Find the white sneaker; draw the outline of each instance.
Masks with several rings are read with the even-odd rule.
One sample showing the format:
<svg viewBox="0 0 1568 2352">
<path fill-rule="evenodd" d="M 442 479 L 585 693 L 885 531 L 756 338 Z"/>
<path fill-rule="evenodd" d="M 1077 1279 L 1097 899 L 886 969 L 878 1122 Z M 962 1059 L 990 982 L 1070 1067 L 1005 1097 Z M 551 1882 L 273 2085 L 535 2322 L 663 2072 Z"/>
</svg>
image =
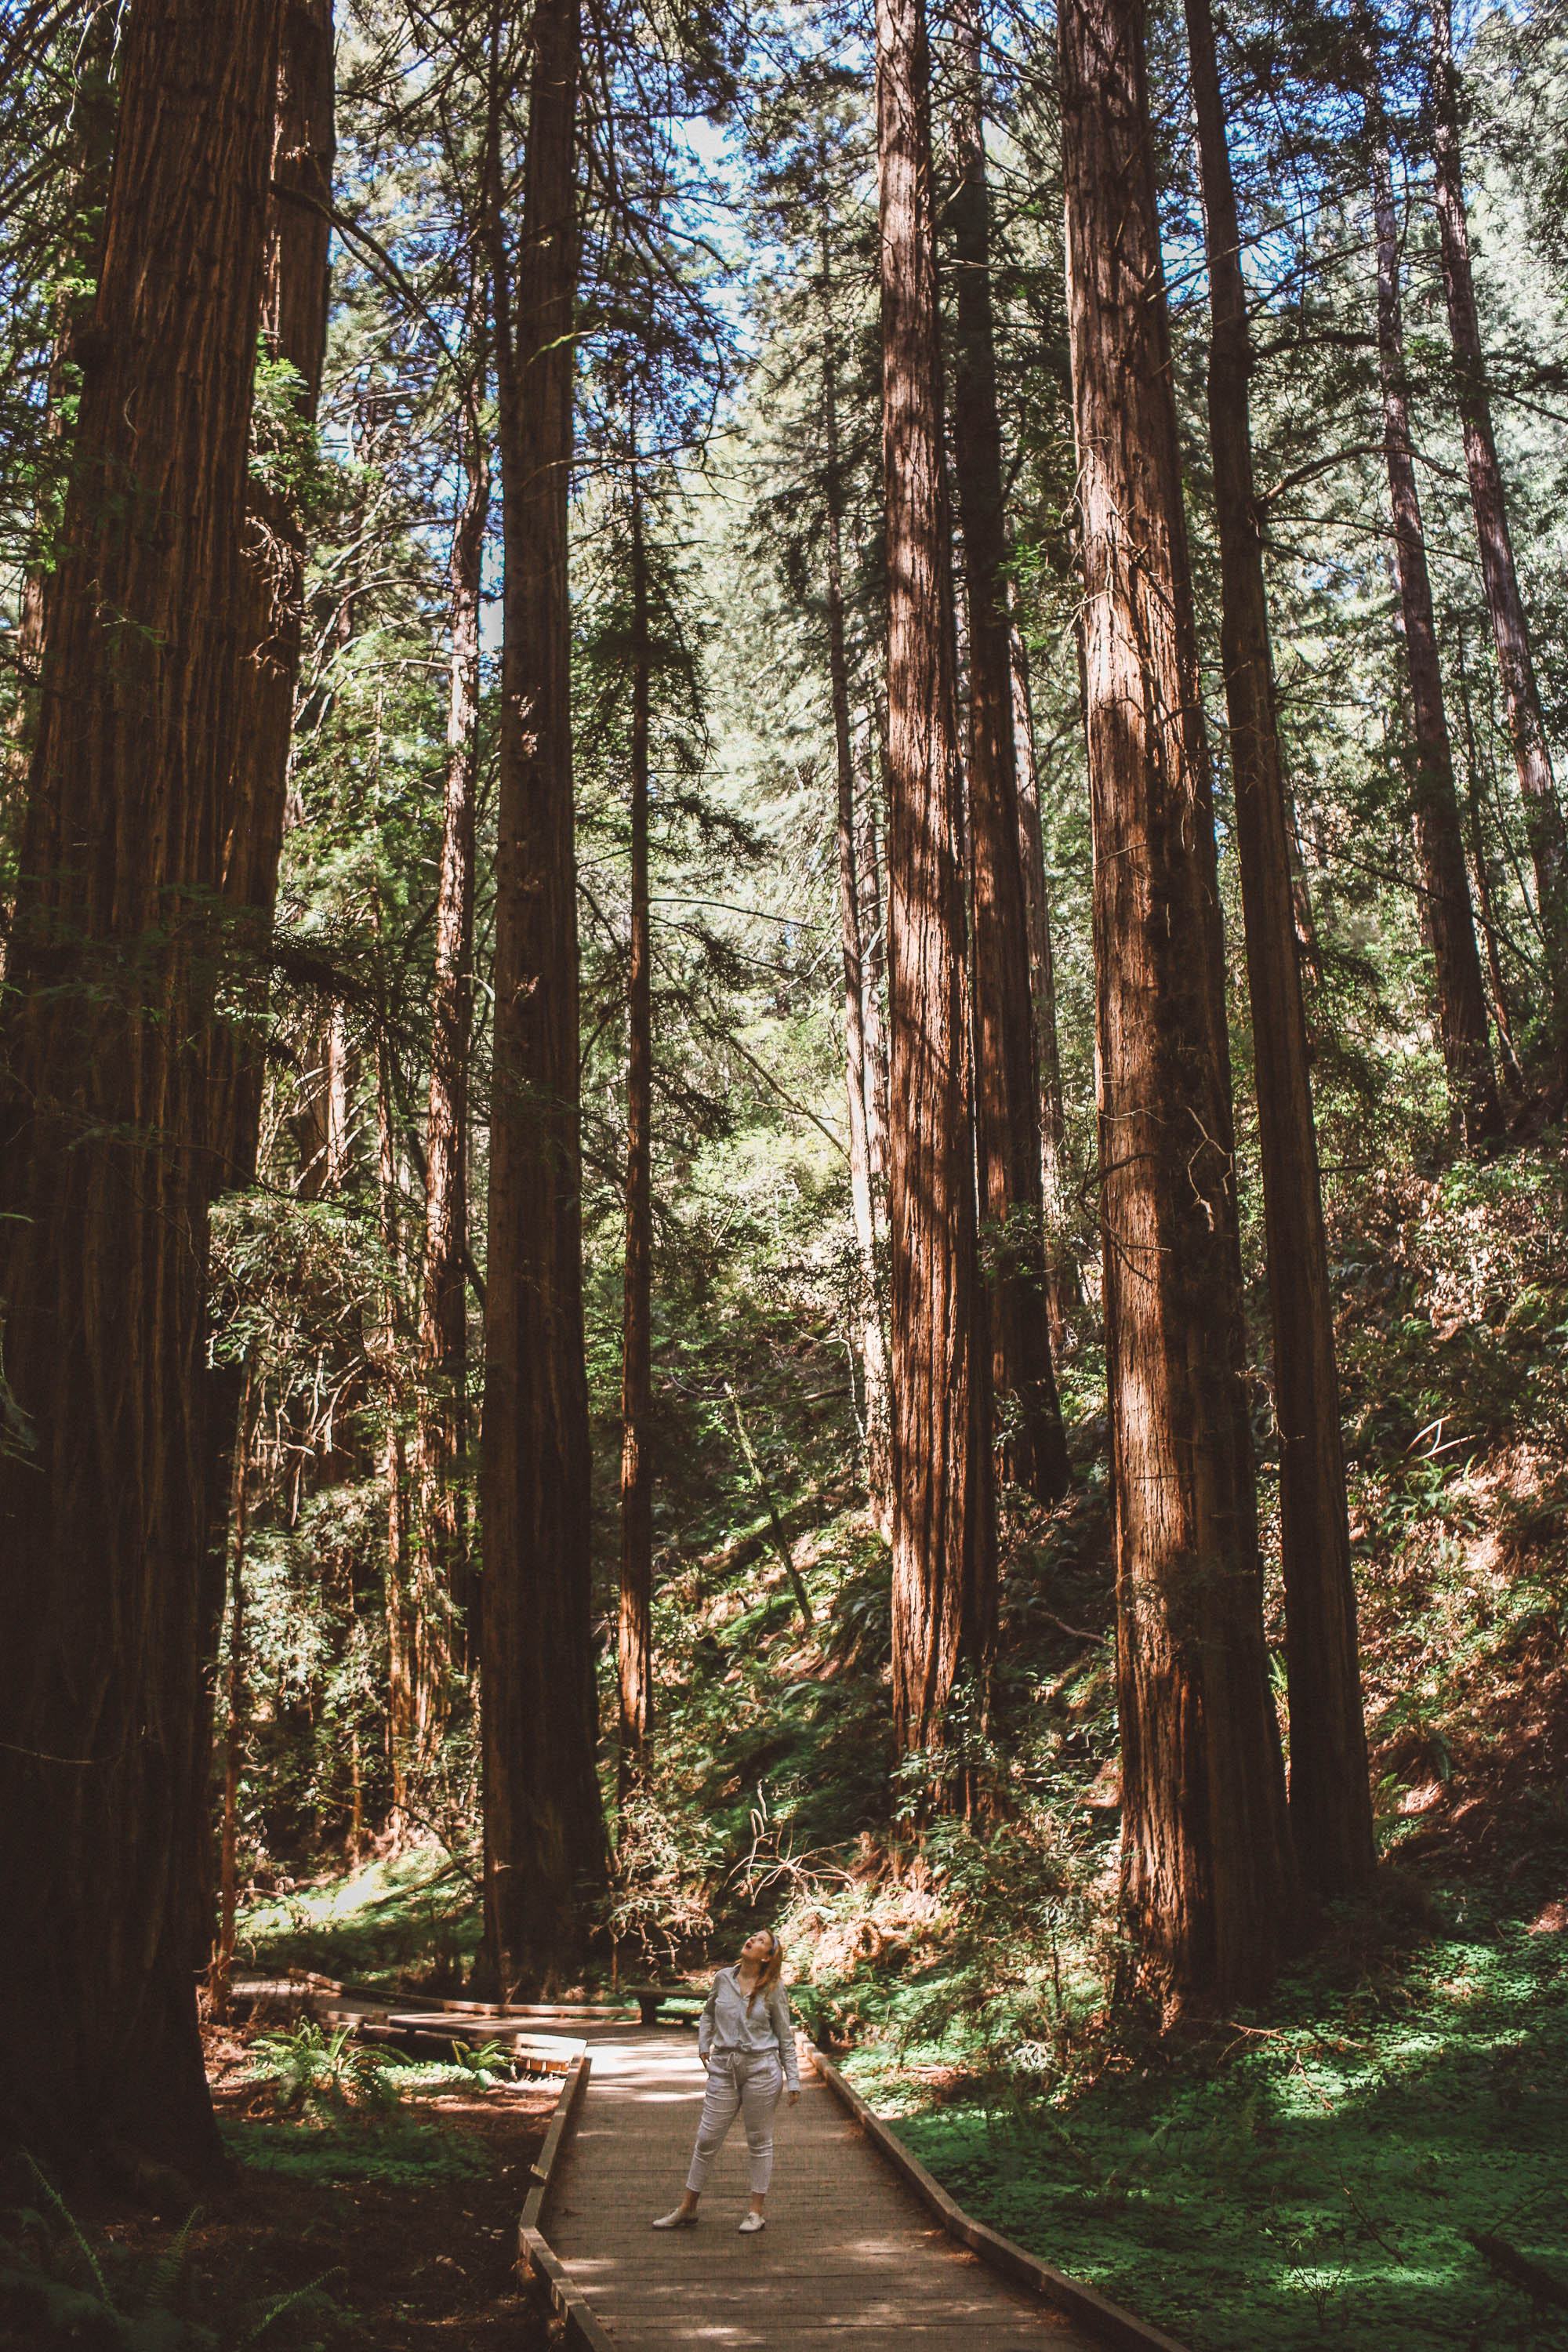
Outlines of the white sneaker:
<svg viewBox="0 0 1568 2352">
<path fill-rule="evenodd" d="M 686 2212 L 678 2208 L 664 2216 L 655 2219 L 650 2226 L 656 2230 L 666 2231 L 696 2226 L 698 2218 L 697 2212 Z"/>
<path fill-rule="evenodd" d="M 742 2218 L 738 2226 L 740 2234 L 751 2234 L 761 2231 L 766 2227 L 766 2217 L 760 2213 L 749 2210 Z"/>
</svg>

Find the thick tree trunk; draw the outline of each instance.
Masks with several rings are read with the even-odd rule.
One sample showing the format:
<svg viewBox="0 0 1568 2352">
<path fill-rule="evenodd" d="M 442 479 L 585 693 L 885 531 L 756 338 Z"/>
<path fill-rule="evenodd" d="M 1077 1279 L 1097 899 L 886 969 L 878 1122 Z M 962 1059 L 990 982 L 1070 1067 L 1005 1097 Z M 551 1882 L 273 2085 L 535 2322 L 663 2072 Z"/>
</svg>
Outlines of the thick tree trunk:
<svg viewBox="0 0 1568 2352">
<path fill-rule="evenodd" d="M 1047 1258 L 1046 1286 L 1052 1347 L 1058 1356 L 1071 1338 L 1071 1319 L 1083 1307 L 1082 1287 L 1070 1238 L 1069 1185 L 1060 1059 L 1056 981 L 1034 721 L 1026 648 L 1016 618 L 1009 631 L 1014 736 L 1016 755 L 1020 856 L 1025 887 L 1037 1068 L 1039 1087 L 1039 1129 Z"/>
<path fill-rule="evenodd" d="M 270 483 L 249 478 L 242 573 L 240 720 L 223 863 L 224 887 L 238 951 L 259 961 L 272 927 L 285 816 L 293 712 L 302 643 L 306 530 L 288 467 Z M 325 352 L 330 289 L 328 215 L 335 150 L 332 0 L 287 0 L 282 8 L 262 311 L 262 338 L 268 354 L 294 371 L 293 419 L 303 431 L 315 425 Z M 241 1026 L 225 1038 L 215 1083 L 221 1088 L 220 1183 L 243 1188 L 255 1177 L 265 1071 L 260 1035 Z M 258 964 L 248 994 L 264 1003 L 265 980 Z"/>
<path fill-rule="evenodd" d="M 476 1593 L 470 1580 L 460 1466 L 467 1439 L 467 1169 L 469 1056 L 472 1027 L 475 837 L 482 571 L 490 489 L 488 453 L 475 416 L 464 423 L 465 495 L 453 536 L 448 566 L 450 639 L 443 834 L 437 910 L 426 1130 L 424 1261 L 420 1297 L 416 1550 L 414 1565 L 415 1749 L 427 1761 L 447 1717 L 450 1677 L 471 1661 L 477 1649 Z"/>
<path fill-rule="evenodd" d="M 0 2128 L 47 2158 L 124 2142 L 192 2169 L 219 2160 L 196 2024 L 195 1976 L 205 1955 L 200 1895 L 211 1713 L 202 1650 L 216 1633 L 203 1355 L 214 1123 L 209 1085 L 222 930 L 214 920 L 237 740 L 239 576 L 253 362 L 259 313 L 279 12 L 266 0 L 238 0 L 217 13 L 191 0 L 134 0 L 122 24 L 120 117 L 102 268 L 84 363 L 60 565 L 51 584 L 39 728 L 31 772 L 0 1066 L 0 1255 L 9 1433 L 0 1451 L 0 1872 L 9 1919 L 0 1953 Z"/>
<path fill-rule="evenodd" d="M 931 186 L 928 48 L 922 0 L 877 0 L 877 36 L 886 523 L 889 584 L 888 692 L 889 1108 L 889 1216 L 893 1402 L 892 1668 L 895 1735 L 900 1751 L 941 1749 L 956 1685 L 969 1675 L 982 1708 L 995 1639 L 996 1570 L 989 1366 L 977 1243 L 959 747 L 952 660 L 952 555 L 940 399 L 941 367 Z M 973 1792 L 963 1780 L 942 1790 L 946 1801 L 967 1801 Z"/>
<path fill-rule="evenodd" d="M 1411 694 L 1415 761 L 1413 804 L 1415 835 L 1424 879 L 1426 917 L 1436 968 L 1440 1031 L 1454 1132 L 1463 1150 L 1473 1150 L 1497 1139 L 1501 1124 L 1443 695 L 1439 655 L 1410 429 L 1399 281 L 1398 229 L 1376 64 L 1368 48 L 1364 110 L 1372 148 L 1377 268 L 1377 325 L 1385 462 L 1391 500 L 1394 565 Z"/>
<path fill-rule="evenodd" d="M 1249 397 L 1251 354 L 1240 239 L 1210 0 L 1185 0 L 1213 318 L 1207 396 L 1222 588 L 1221 635 L 1253 1027 L 1280 1462 L 1281 1552 L 1286 1597 L 1290 1745 L 1289 1808 L 1297 1855 L 1308 1888 L 1330 1899 L 1365 1888 L 1375 1864 L 1330 1284 L 1306 1025 L 1294 925 L 1289 814 L 1283 778 L 1263 560 L 1252 466 Z"/>
<path fill-rule="evenodd" d="M 1047 1503 L 1057 1500 L 1068 1484 L 1068 1457 L 1051 1356 L 1046 1274 L 1038 1070 L 1034 1033 L 1027 910 L 1020 851 L 1001 442 L 993 322 L 979 0 L 959 0 L 954 20 L 958 73 L 958 184 L 949 206 L 957 279 L 952 458 L 963 535 L 969 688 L 968 786 L 972 873 L 975 1113 L 979 1193 L 1001 1474 Z"/>
<path fill-rule="evenodd" d="M 576 0 L 542 0 L 533 20 L 533 62 L 517 282 L 512 300 L 493 170 L 490 197 L 505 570 L 496 890 L 495 999 L 481 1499 L 485 1566 L 481 1666 L 486 1839 L 486 1976 L 502 2000 L 557 1990 L 578 1978 L 605 1864 L 592 1633 L 588 1421 L 582 1286 L 578 981 L 566 523 L 573 441 L 574 322 L 578 260 L 575 131 L 581 35 Z"/>
<path fill-rule="evenodd" d="M 1475 295 L 1463 180 L 1459 117 L 1459 79 L 1453 58 L 1449 0 L 1430 0 L 1433 58 L 1435 199 L 1439 229 L 1442 268 L 1480 564 L 1523 806 L 1553 1003 L 1558 1088 L 1568 1086 L 1568 833 L 1555 787 L 1509 527 L 1506 498 L 1491 418 L 1489 383 Z"/>
<path fill-rule="evenodd" d="M 1104 1272 L 1119 1621 L 1118 1675 L 1122 1762 L 1122 1906 L 1142 1981 L 1170 2013 L 1257 1994 L 1290 1947 L 1298 1902 L 1279 1736 L 1268 1692 L 1246 1376 L 1224 979 L 1210 781 L 1200 694 L 1145 79 L 1142 11 L 1135 0 L 1067 0 L 1059 16 L 1069 315 L 1082 526 L 1086 707 L 1094 835 Z"/>
<path fill-rule="evenodd" d="M 649 750 L 651 679 L 647 557 L 642 496 L 634 451 L 631 485 L 632 700 L 630 780 L 631 916 L 628 973 L 627 1119 L 624 1267 L 621 1500 L 621 1570 L 618 1627 L 619 1780 L 623 1798 L 645 1769 L 653 1721 L 652 1636 L 651 1284 L 652 987 L 649 883 Z"/>
<path fill-rule="evenodd" d="M 826 616 L 837 782 L 837 824 L 843 975 L 851 1202 L 857 1248 L 858 1286 L 855 1318 L 864 1391 L 868 1495 L 872 1515 L 879 1527 L 889 1522 L 889 1409 L 886 1343 L 878 1260 L 878 1225 L 871 1146 L 871 1075 L 866 1047 L 867 979 L 865 971 L 842 553 L 843 503 L 837 403 L 836 353 L 830 342 L 824 364 L 824 433 L 826 476 Z"/>
</svg>

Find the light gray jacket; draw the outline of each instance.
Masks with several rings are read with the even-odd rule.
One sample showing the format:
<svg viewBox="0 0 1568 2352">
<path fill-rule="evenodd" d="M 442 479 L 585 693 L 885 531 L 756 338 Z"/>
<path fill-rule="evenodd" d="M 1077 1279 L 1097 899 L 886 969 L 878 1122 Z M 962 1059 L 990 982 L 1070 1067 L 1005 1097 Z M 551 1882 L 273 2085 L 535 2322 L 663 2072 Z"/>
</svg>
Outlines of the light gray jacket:
<svg viewBox="0 0 1568 2352">
<path fill-rule="evenodd" d="M 777 2053 L 787 2086 L 792 2092 L 800 2089 L 794 2032 L 786 1993 L 782 1983 L 775 1984 L 764 2000 L 751 2004 L 741 1986 L 734 1967 L 720 1969 L 699 2023 L 699 2056 L 702 2060 Z"/>
</svg>

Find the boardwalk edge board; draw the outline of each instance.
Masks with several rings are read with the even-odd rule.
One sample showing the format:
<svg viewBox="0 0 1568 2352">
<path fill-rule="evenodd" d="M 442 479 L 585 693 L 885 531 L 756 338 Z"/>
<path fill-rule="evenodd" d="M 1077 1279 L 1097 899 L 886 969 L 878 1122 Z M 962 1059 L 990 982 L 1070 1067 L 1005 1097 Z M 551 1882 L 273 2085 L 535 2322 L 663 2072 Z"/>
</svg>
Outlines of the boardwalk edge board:
<svg viewBox="0 0 1568 2352">
<path fill-rule="evenodd" d="M 873 2145 L 952 2238 L 1008 2280 L 1034 2292 L 1121 2352 L 1186 2352 L 1186 2347 L 1087 2286 L 1047 2265 L 1008 2239 L 969 2215 L 820 2051 L 803 2043 L 805 2057 Z"/>
<path fill-rule="evenodd" d="M 532 2183 L 520 2220 L 518 2265 L 521 2278 L 540 2291 L 563 2321 L 564 2343 L 575 2352 L 616 2352 L 612 2338 L 594 2315 L 585 2297 L 566 2273 L 542 2231 L 556 2167 L 580 2108 L 591 2069 L 590 2055 L 584 2051 L 574 2058 L 566 2072 L 549 2129 L 531 2173 Z"/>
</svg>

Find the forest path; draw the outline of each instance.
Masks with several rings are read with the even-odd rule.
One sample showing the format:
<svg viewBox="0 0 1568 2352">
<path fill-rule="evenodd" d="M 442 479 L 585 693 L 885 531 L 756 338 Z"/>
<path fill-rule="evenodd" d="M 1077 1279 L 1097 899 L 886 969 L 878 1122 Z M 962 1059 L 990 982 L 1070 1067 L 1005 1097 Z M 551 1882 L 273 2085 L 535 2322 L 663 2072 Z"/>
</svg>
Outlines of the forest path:
<svg viewBox="0 0 1568 2352">
<path fill-rule="evenodd" d="M 829 2089 L 805 2067 L 799 2105 L 778 2109 L 776 2166 L 766 2231 L 742 2238 L 735 2226 L 745 2205 L 744 2135 L 738 2122 L 712 2169 L 697 2228 L 658 2234 L 649 2223 L 679 2201 L 704 2093 L 693 2036 L 676 2029 L 589 2028 L 590 2076 L 576 2126 L 555 2173 L 545 2233 L 561 2263 L 616 2345 L 631 2352 L 675 2352 L 678 2347 L 733 2347 L 733 2352 L 864 2352 L 907 2344 L 910 2352 L 1089 2352 L 1098 2340 L 1006 2283 L 949 2238 L 864 2138 Z"/>
</svg>

